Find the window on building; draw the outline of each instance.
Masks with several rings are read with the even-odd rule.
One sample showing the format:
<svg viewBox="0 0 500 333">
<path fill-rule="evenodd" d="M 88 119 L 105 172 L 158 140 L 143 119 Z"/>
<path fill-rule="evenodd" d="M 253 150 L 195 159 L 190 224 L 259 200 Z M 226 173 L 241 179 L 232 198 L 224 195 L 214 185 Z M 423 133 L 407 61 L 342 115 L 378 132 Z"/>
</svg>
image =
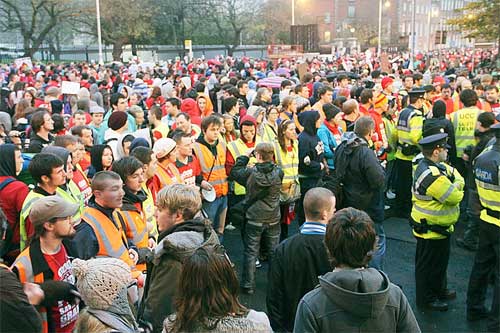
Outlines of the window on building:
<svg viewBox="0 0 500 333">
<path fill-rule="evenodd" d="M 331 32 L 327 30 L 327 31 L 324 32 L 324 42 L 328 43 L 329 42 L 331 41 Z"/>
<path fill-rule="evenodd" d="M 324 18 L 324 23 L 326 24 L 330 24 L 331 22 L 331 16 L 330 12 L 326 12 Z"/>
<path fill-rule="evenodd" d="M 350 18 L 354 18 L 355 16 L 355 6 L 351 5 L 349 5 L 348 8 L 348 17 Z"/>
</svg>

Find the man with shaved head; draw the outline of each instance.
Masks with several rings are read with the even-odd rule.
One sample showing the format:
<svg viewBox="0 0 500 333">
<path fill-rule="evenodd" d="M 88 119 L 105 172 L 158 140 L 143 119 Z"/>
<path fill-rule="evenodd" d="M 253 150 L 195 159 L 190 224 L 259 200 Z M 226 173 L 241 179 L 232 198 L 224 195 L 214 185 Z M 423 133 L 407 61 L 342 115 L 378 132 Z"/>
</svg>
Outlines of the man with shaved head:
<svg viewBox="0 0 500 333">
<path fill-rule="evenodd" d="M 360 116 L 359 108 L 358 103 L 355 99 L 349 99 L 342 104 L 342 110 L 344 114 L 344 118 L 343 119 L 346 123 L 346 127 L 347 131 L 351 132 L 354 130 L 354 126 L 355 122 Z"/>
<path fill-rule="evenodd" d="M 301 298 L 318 284 L 318 276 L 332 270 L 324 244 L 324 236 L 328 222 L 334 214 L 336 202 L 333 194 L 330 190 L 320 187 L 315 187 L 306 192 L 304 199 L 304 209 L 306 221 L 302 226 L 299 233 L 281 243 L 276 249 L 271 262 L 269 276 L 269 282 L 267 294 L 267 308 L 273 330 L 287 332 L 293 331 L 294 320 L 297 306 Z"/>
</svg>

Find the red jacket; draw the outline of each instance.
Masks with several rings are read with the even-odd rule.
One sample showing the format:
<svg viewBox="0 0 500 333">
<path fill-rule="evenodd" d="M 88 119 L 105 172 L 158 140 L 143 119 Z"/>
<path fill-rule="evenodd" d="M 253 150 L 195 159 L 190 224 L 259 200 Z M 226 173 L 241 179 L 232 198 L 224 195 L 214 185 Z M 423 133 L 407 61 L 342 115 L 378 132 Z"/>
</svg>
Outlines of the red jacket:
<svg viewBox="0 0 500 333">
<path fill-rule="evenodd" d="M 11 243 L 14 244 L 19 244 L 20 239 L 19 226 L 20 214 L 22 207 L 24 201 L 29 192 L 29 189 L 27 185 L 20 181 L 16 180 L 3 188 L 0 192 L 0 197 L 2 198 L 0 201 L 0 206 L 5 214 L 10 227 L 13 231 L 13 237 Z M 11 177 L 7 176 L 0 176 L 0 183 Z"/>
</svg>

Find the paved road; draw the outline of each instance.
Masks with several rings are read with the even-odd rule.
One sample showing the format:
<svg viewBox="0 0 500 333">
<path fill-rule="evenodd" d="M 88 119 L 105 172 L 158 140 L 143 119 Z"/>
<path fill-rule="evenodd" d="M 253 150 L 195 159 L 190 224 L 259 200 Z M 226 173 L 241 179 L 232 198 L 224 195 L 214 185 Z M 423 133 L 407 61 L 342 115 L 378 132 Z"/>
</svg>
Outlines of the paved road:
<svg viewBox="0 0 500 333">
<path fill-rule="evenodd" d="M 394 218 L 390 218 L 384 222 L 387 238 L 387 248 L 385 266 L 385 271 L 393 282 L 401 285 L 412 307 L 421 328 L 423 332 L 479 332 L 486 331 L 486 322 L 480 322 L 470 323 L 466 321 L 466 310 L 465 305 L 468 280 L 473 262 L 474 254 L 455 246 L 454 239 L 463 232 L 463 226 L 457 224 L 457 232 L 453 235 L 450 261 L 448 271 L 448 288 L 457 290 L 457 299 L 450 302 L 450 310 L 441 313 L 437 312 L 419 311 L 415 305 L 414 258 L 416 244 L 406 220 Z M 262 268 L 257 270 L 256 277 L 256 292 L 253 296 L 241 295 L 241 300 L 247 307 L 257 310 L 266 311 L 266 306 L 267 264 Z M 225 235 L 224 244 L 241 277 L 242 247 L 240 232 L 238 228 L 234 231 L 226 231 Z M 491 300 L 491 288 L 489 289 L 487 301 L 489 307 Z M 292 225 L 291 231 L 296 232 L 297 228 Z"/>
</svg>

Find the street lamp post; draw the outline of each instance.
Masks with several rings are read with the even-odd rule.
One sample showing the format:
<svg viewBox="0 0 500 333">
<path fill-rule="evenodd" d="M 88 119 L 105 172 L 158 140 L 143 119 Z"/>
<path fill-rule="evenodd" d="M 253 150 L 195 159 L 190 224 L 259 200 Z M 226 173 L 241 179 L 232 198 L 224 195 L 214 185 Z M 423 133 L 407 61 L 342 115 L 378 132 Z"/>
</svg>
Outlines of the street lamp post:
<svg viewBox="0 0 500 333">
<path fill-rule="evenodd" d="M 416 40 L 416 0 L 412 0 L 412 9 L 411 30 L 411 43 L 410 64 L 410 68 L 413 69 L 413 64 L 415 56 Z"/>
<path fill-rule="evenodd" d="M 377 54 L 380 59 L 381 51 L 381 46 L 382 18 L 382 8 L 383 4 L 387 9 L 390 5 L 390 3 L 389 1 L 385 1 L 384 5 L 383 2 L 383 0 L 379 0 L 379 8 L 378 27 L 378 45 Z"/>
<path fill-rule="evenodd" d="M 433 8 L 432 3 L 432 1 L 429 9 L 427 25 L 428 38 L 427 47 L 427 51 L 430 51 L 432 48 L 432 42 L 431 23 L 431 18 L 433 17 L 437 17 L 439 14 L 438 9 Z"/>
<path fill-rule="evenodd" d="M 98 47 L 98 51 L 99 55 L 98 56 L 98 61 L 100 65 L 104 64 L 103 59 L 103 54 L 101 38 L 101 31 L 100 12 L 100 0 L 96 0 L 96 9 L 97 27 Z"/>
</svg>

